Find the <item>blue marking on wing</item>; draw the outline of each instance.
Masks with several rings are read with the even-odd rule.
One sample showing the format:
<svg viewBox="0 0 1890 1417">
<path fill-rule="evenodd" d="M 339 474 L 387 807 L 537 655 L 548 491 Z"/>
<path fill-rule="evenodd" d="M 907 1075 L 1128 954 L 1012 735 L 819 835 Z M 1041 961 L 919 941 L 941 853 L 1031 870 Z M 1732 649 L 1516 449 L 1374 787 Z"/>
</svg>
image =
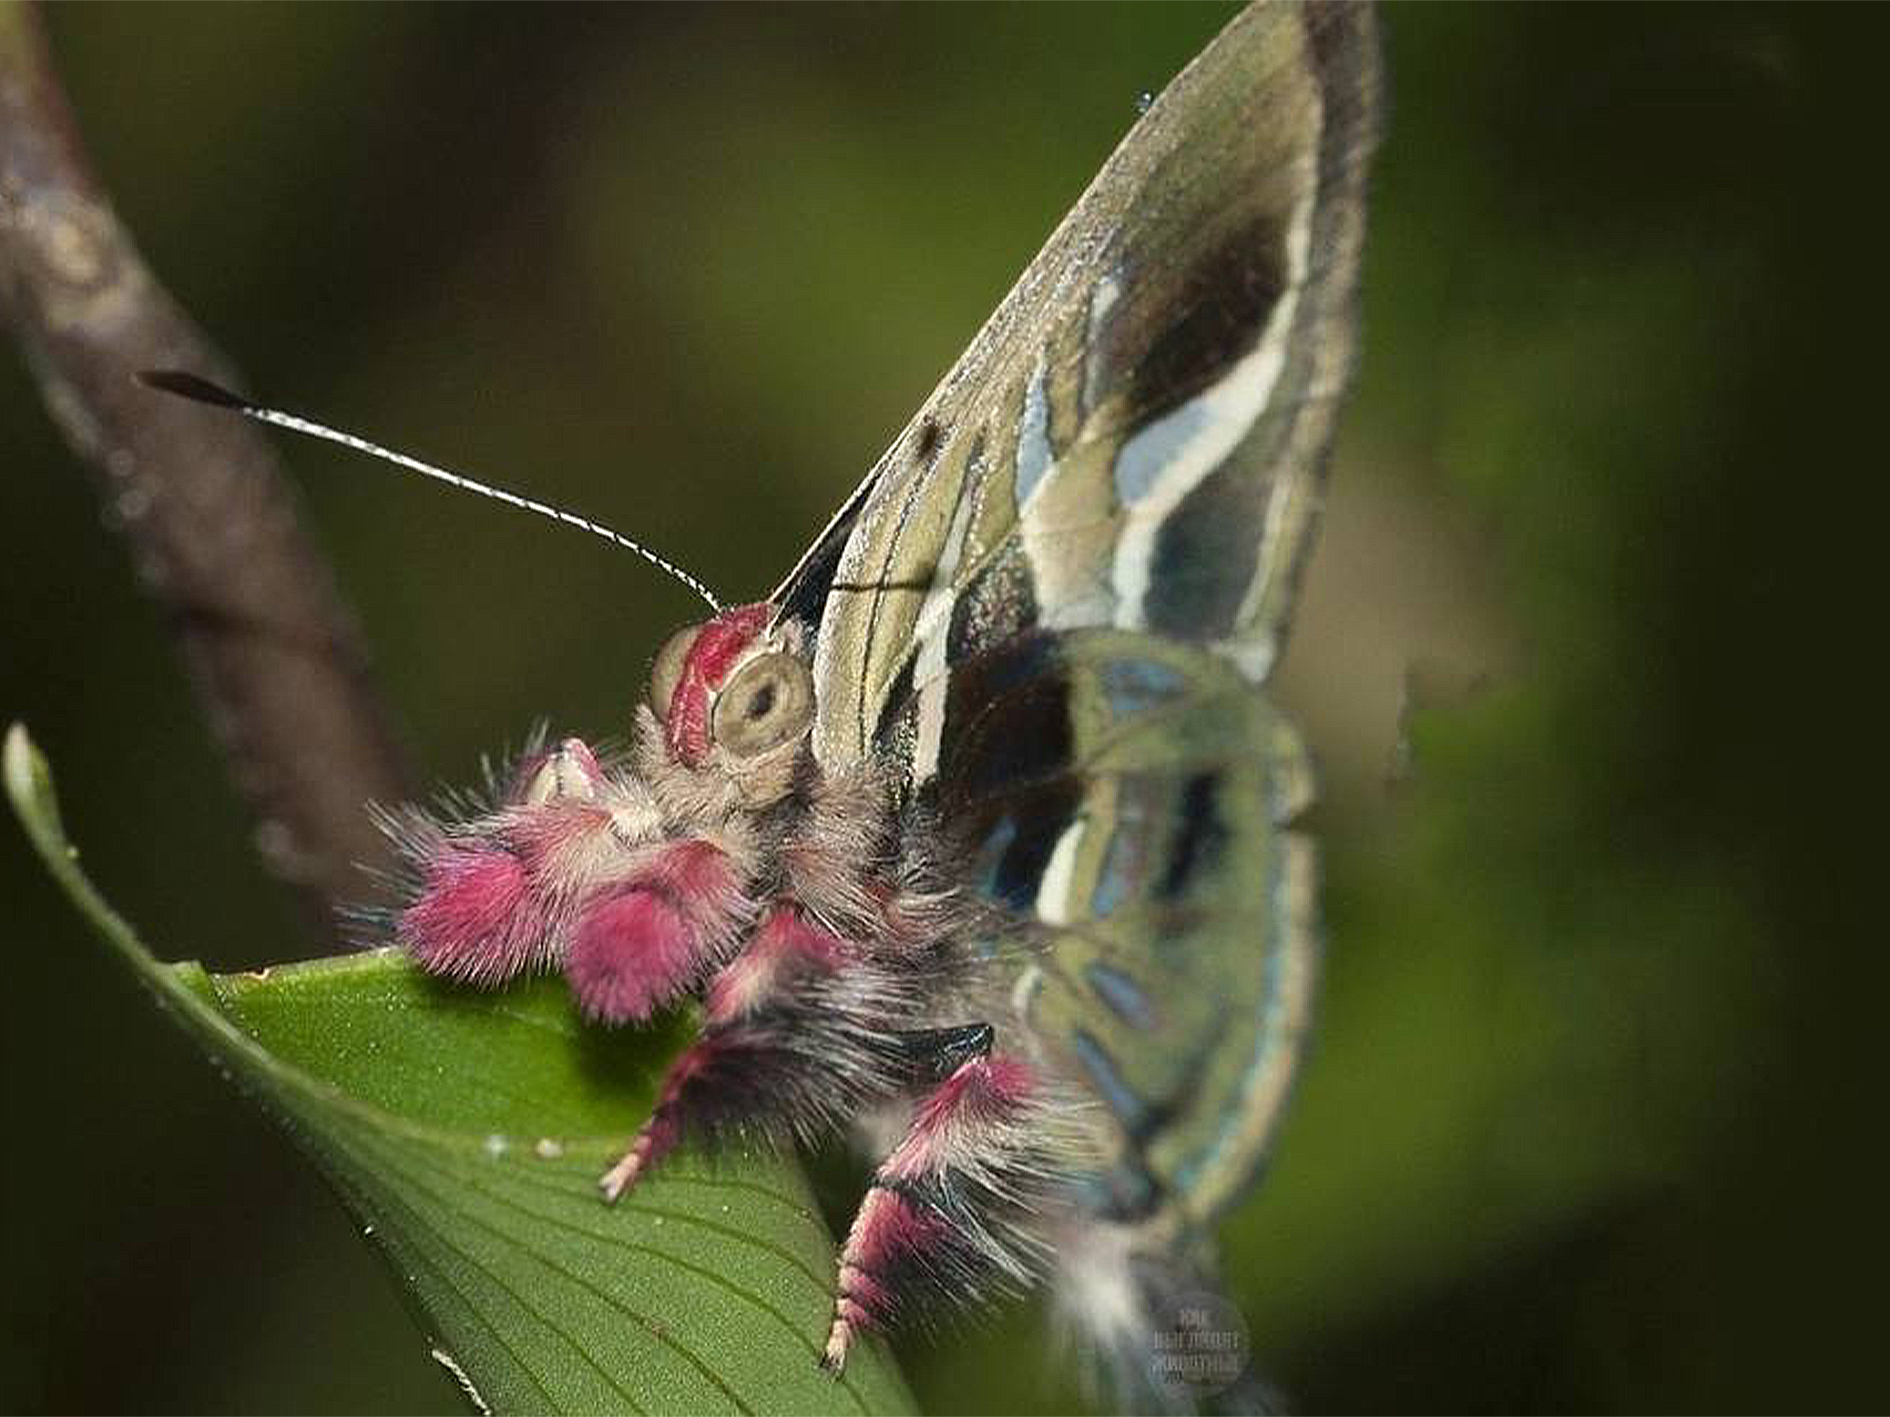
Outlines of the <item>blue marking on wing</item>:
<svg viewBox="0 0 1890 1417">
<path fill-rule="evenodd" d="M 988 898 L 1021 913 L 1029 913 L 1034 906 L 1048 852 L 1043 840 L 1045 833 L 1029 822 L 1021 830 L 1015 815 L 1007 813 L 990 831 L 977 851 L 975 873 L 981 892 Z"/>
<path fill-rule="evenodd" d="M 1174 697 L 1184 689 L 1185 682 L 1180 674 L 1169 666 L 1151 660 L 1117 659 L 1101 664 L 1099 676 L 1106 702 L 1113 717 L 1122 718 L 1148 710 Z"/>
<path fill-rule="evenodd" d="M 1084 974 L 1091 988 L 1117 1016 L 1136 1028 L 1149 1028 L 1154 1022 L 1153 1010 L 1148 998 L 1139 985 L 1127 974 L 1111 965 L 1096 960 L 1085 966 Z"/>
<path fill-rule="evenodd" d="M 1046 386 L 1047 373 L 1040 369 L 1038 375 L 1027 387 L 1019 432 L 1015 478 L 1015 501 L 1020 508 L 1027 500 L 1051 465 L 1053 459 L 1048 434 L 1048 402 Z"/>
<path fill-rule="evenodd" d="M 1091 915 L 1098 920 L 1108 918 L 1122 902 L 1131 886 L 1126 858 L 1129 853 L 1130 845 L 1121 823 L 1112 832 L 1092 895 Z"/>
<path fill-rule="evenodd" d="M 1197 399 L 1143 428 L 1127 440 L 1119 451 L 1113 470 L 1118 501 L 1126 506 L 1147 495 L 1163 471 L 1171 465 L 1178 451 L 1189 443 L 1209 420 L 1209 412 Z"/>
<path fill-rule="evenodd" d="M 1265 966 L 1270 981 L 1276 981 L 1291 945 L 1284 859 L 1276 852 L 1269 863 L 1266 897 L 1272 912 L 1265 952 Z M 1250 1092 L 1281 1047 L 1285 1003 L 1276 982 L 1272 984 L 1261 1006 L 1262 1023 L 1257 1032 L 1255 1049 L 1242 1073 L 1241 1094 Z M 1236 1115 L 1230 1111 L 1207 1149 L 1184 1162 L 1176 1171 L 1174 1189 L 1184 1194 L 1193 1190 L 1204 1171 L 1219 1164 L 1238 1129 Z M 1270 1144 L 1264 1144 L 1259 1155 L 1251 1160 L 1252 1172 L 1247 1184 L 1255 1183 L 1265 1171 Z"/>
<path fill-rule="evenodd" d="M 990 897 L 999 897 L 998 879 L 1003 860 L 1017 833 L 1016 821 L 1007 814 L 996 823 L 977 851 L 977 859 L 982 868 L 981 892 Z"/>
<path fill-rule="evenodd" d="M 1072 1034 L 1072 1042 L 1078 1058 L 1088 1072 L 1098 1092 L 1132 1137 L 1141 1137 L 1153 1119 L 1149 1106 L 1128 1087 L 1105 1050 L 1087 1031 L 1079 1029 Z"/>
</svg>

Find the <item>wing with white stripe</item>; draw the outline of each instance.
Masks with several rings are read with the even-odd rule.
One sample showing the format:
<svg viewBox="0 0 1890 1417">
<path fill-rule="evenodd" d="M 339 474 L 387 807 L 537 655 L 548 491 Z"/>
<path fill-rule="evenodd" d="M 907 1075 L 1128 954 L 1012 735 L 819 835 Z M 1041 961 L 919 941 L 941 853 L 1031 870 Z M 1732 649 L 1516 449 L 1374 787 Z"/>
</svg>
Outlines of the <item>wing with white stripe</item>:
<svg viewBox="0 0 1890 1417">
<path fill-rule="evenodd" d="M 1264 679 L 1283 633 L 1352 343 L 1351 320 L 1374 89 L 1374 50 L 1368 14 L 1351 6 L 1263 4 L 1242 12 L 1142 117 L 961 360 L 775 597 L 786 612 L 821 621 L 815 676 L 822 689 L 816 749 L 831 764 L 867 752 L 913 695 L 921 700 L 906 743 L 916 784 L 936 773 L 951 664 L 1032 628 L 1113 627 L 1204 644 L 1230 657 L 1252 680 Z"/>
</svg>

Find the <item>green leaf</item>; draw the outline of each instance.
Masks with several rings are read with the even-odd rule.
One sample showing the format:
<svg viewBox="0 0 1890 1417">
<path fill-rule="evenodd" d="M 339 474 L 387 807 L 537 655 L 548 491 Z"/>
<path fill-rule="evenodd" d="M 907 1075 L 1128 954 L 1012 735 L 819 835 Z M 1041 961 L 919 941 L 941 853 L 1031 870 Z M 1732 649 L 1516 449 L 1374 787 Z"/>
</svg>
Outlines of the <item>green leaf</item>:
<svg viewBox="0 0 1890 1417">
<path fill-rule="evenodd" d="M 155 959 L 85 877 L 62 828 L 45 761 L 16 724 L 4 744 L 4 780 L 15 809 L 55 877 L 102 937 L 227 1074 L 277 1118 L 325 1172 L 418 1301 L 440 1356 L 492 1410 L 545 1412 L 911 1412 L 911 1398 L 879 1343 L 859 1347 L 838 1384 L 815 1368 L 829 1316 L 834 1250 L 797 1167 L 766 1157 L 674 1157 L 614 1208 L 599 1200 L 594 1180 L 648 1111 L 660 1071 L 689 1032 L 682 1021 L 632 1035 L 583 1028 L 556 981 L 542 980 L 492 995 L 448 988 L 416 971 L 395 951 L 377 951 L 229 976 Z"/>
</svg>

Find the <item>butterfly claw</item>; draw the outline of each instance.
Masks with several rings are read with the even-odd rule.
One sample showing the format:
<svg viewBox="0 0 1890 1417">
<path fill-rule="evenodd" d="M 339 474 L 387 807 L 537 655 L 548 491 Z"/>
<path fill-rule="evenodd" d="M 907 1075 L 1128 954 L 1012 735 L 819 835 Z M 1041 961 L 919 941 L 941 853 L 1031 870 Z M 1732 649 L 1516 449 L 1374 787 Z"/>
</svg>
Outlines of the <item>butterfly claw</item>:
<svg viewBox="0 0 1890 1417">
<path fill-rule="evenodd" d="M 854 1322 L 843 1315 L 836 1315 L 825 1347 L 817 1359 L 817 1367 L 836 1381 L 843 1375 L 847 1356 L 854 1338 L 856 1330 Z"/>
<path fill-rule="evenodd" d="M 604 1201 L 608 1204 L 614 1204 L 618 1199 L 635 1185 L 643 1168 L 642 1149 L 640 1145 L 634 1147 L 613 1165 L 597 1182 Z"/>
</svg>

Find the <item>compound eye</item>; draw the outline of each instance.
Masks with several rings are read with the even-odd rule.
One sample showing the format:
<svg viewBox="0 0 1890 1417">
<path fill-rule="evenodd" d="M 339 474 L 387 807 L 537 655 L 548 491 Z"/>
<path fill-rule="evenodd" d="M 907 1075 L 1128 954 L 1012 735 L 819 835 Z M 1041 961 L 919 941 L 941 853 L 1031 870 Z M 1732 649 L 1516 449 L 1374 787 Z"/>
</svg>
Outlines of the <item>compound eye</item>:
<svg viewBox="0 0 1890 1417">
<path fill-rule="evenodd" d="M 659 720 L 666 720 L 675 690 L 680 680 L 689 651 L 702 626 L 692 625 L 676 631 L 662 646 L 653 663 L 650 676 L 649 695 L 650 705 Z"/>
<path fill-rule="evenodd" d="M 811 676 L 805 665 L 793 655 L 779 652 L 761 655 L 742 666 L 716 698 L 711 729 L 716 742 L 739 758 L 753 757 L 785 743 L 799 735 L 812 719 L 814 704 Z"/>
</svg>

